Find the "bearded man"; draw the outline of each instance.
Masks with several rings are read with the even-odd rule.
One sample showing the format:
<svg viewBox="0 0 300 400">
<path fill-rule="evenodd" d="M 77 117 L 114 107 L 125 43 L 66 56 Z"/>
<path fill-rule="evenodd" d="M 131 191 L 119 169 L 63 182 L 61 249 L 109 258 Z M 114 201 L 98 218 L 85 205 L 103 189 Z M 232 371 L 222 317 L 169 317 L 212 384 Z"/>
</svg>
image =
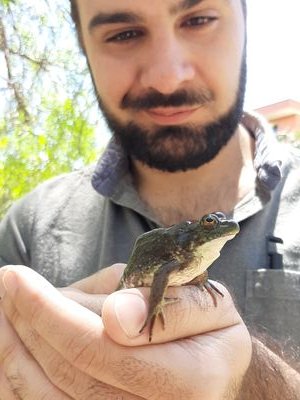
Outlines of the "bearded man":
<svg viewBox="0 0 300 400">
<path fill-rule="evenodd" d="M 110 143 L 97 165 L 46 182 L 13 206 L 0 225 L 0 291 L 1 299 L 0 360 L 0 397 L 7 399 L 221 399 L 299 399 L 300 378 L 292 359 L 285 360 L 285 354 L 299 354 L 300 308 L 299 277 L 300 231 L 293 228 L 300 211 L 299 156 L 277 143 L 269 126 L 257 116 L 243 111 L 246 76 L 246 8 L 244 0 L 71 0 L 72 12 L 81 46 L 87 58 L 100 107 L 113 134 Z M 181 300 L 165 307 L 166 329 L 156 323 L 151 345 L 146 330 L 140 331 L 147 312 L 149 292 L 145 287 L 116 291 L 123 269 L 131 251 L 137 236 L 156 227 L 165 227 L 187 220 L 193 220 L 217 210 L 237 220 L 241 230 L 238 237 L 226 244 L 219 259 L 209 269 L 211 278 L 222 281 L 229 290 L 219 283 L 214 284 L 224 295 L 214 308 L 208 294 L 188 286 L 171 288 L 172 296 Z"/>
</svg>

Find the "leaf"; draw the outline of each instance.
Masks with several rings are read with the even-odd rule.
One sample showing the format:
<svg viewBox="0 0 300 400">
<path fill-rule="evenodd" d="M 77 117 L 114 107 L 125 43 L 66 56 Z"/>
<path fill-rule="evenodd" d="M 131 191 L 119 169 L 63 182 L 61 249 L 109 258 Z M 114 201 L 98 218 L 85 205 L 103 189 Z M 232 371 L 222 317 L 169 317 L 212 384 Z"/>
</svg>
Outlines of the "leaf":
<svg viewBox="0 0 300 400">
<path fill-rule="evenodd" d="M 5 150 L 7 148 L 9 141 L 7 136 L 3 136 L 5 137 L 0 137 L 0 150 Z"/>
</svg>

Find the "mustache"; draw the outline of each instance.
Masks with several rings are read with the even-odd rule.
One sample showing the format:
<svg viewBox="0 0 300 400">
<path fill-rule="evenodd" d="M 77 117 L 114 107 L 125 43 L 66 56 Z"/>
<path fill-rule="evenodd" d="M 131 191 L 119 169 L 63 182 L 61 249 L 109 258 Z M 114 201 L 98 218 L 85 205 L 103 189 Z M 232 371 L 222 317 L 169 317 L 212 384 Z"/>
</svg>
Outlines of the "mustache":
<svg viewBox="0 0 300 400">
<path fill-rule="evenodd" d="M 208 90 L 203 89 L 196 91 L 188 91 L 183 89 L 168 95 L 161 94 L 160 92 L 154 91 L 149 92 L 142 96 L 134 98 L 128 94 L 124 96 L 124 97 L 121 103 L 121 109 L 133 109 L 137 111 L 144 110 L 161 107 L 169 107 L 192 106 L 202 106 L 214 100 L 214 96 L 212 92 Z"/>
</svg>

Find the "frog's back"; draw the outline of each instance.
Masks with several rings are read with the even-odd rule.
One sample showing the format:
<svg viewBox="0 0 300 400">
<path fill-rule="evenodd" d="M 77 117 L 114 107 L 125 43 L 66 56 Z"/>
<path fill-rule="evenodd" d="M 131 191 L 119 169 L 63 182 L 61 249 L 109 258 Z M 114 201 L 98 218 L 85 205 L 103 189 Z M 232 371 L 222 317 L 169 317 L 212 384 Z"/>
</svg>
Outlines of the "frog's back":
<svg viewBox="0 0 300 400">
<path fill-rule="evenodd" d="M 136 242 L 131 256 L 128 262 L 129 266 L 141 265 L 145 265 L 149 263 L 156 262 L 163 259 L 167 259 L 173 254 L 175 246 L 176 246 L 171 236 L 165 228 L 159 228 L 146 233 L 142 235 L 138 238 Z"/>
<path fill-rule="evenodd" d="M 190 221 L 186 221 L 179 224 L 166 228 L 158 228 L 141 235 L 137 240 L 123 275 L 123 284 L 128 287 L 137 286 L 151 286 L 154 274 L 162 267 L 172 264 L 175 270 L 188 259 L 190 263 L 193 256 L 194 237 L 193 232 L 196 228 L 197 231 L 202 228 L 194 224 Z"/>
</svg>

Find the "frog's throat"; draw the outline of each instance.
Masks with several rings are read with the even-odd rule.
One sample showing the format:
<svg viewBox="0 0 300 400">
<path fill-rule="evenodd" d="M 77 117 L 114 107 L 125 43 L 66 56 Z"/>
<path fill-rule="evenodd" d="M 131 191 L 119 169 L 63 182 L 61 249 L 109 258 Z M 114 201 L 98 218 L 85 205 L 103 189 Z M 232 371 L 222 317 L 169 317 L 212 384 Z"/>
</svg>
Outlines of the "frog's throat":
<svg viewBox="0 0 300 400">
<path fill-rule="evenodd" d="M 196 250 L 194 254 L 196 258 L 197 257 L 202 258 L 201 269 L 203 272 L 220 256 L 220 252 L 223 247 L 228 240 L 232 239 L 235 235 L 235 234 L 224 237 L 221 237 L 217 238 L 205 243 L 198 248 Z"/>
</svg>

